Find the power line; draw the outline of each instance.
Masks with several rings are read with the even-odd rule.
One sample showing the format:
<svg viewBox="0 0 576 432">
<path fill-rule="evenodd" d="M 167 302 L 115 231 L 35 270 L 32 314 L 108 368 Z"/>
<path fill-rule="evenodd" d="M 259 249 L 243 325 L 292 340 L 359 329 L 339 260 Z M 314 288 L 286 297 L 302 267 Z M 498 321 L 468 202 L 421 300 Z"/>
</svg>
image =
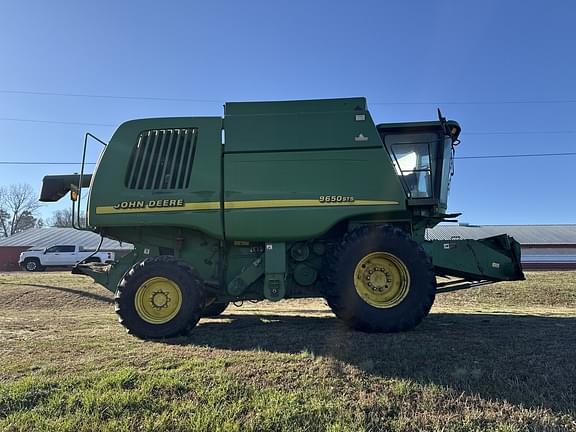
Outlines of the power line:
<svg viewBox="0 0 576 432">
<path fill-rule="evenodd" d="M 551 157 L 572 156 L 576 156 L 576 152 L 562 152 L 560 153 L 546 153 L 524 154 L 515 154 L 493 155 L 462 156 L 456 156 L 455 159 L 487 159 L 510 158 L 540 157 Z M 74 165 L 79 166 L 81 162 L 75 162 L 35 161 L 0 161 L 0 165 Z M 86 165 L 94 165 L 97 163 L 91 162 L 87 162 Z"/>
<path fill-rule="evenodd" d="M 35 161 L 0 161 L 0 165 L 74 165 L 78 166 L 82 163 L 78 162 L 53 162 L 45 161 L 47 162 Z M 94 165 L 97 163 L 87 162 L 86 161 L 85 165 Z"/>
<path fill-rule="evenodd" d="M 4 121 L 27 122 L 33 123 L 56 124 L 63 125 L 86 126 L 97 126 L 114 127 L 118 124 L 99 123 L 79 122 L 62 121 L 50 120 L 34 119 L 16 118 L 12 118 L 0 117 L 0 121 Z"/>
<path fill-rule="evenodd" d="M 472 131 L 468 132 L 466 131 L 462 131 L 461 135 L 546 135 L 569 134 L 576 134 L 576 131 L 568 130 L 561 131 L 555 130 L 547 130 L 545 131 Z"/>
<path fill-rule="evenodd" d="M 576 134 L 576 131 L 572 130 L 548 130 L 544 131 L 463 131 L 462 136 L 469 135 L 567 135 Z M 121 123 L 108 123 L 86 122 L 77 122 L 53 120 L 38 119 L 16 118 L 0 117 L 0 121 L 6 121 L 23 122 L 47 124 L 51 124 L 71 126 L 86 126 L 109 127 L 116 127 Z"/>
<path fill-rule="evenodd" d="M 572 156 L 576 155 L 576 152 L 565 152 L 563 153 L 550 153 L 528 154 L 519 154 L 497 155 L 489 155 L 469 156 L 465 156 L 455 157 L 455 159 L 484 159 L 507 158 L 513 158 L 536 157 L 545 157 L 568 156 Z"/>
<path fill-rule="evenodd" d="M 59 92 L 37 91 L 18 90 L 0 89 L 0 93 L 41 96 L 49 96 L 83 98 L 130 100 L 166 101 L 183 102 L 208 103 L 225 103 L 225 101 L 220 99 L 200 99 L 185 97 L 166 97 L 119 95 Z M 534 104 L 571 104 L 576 103 L 576 99 L 535 99 L 533 100 L 499 100 L 477 101 L 378 101 L 370 102 L 371 105 L 511 105 Z"/>
<path fill-rule="evenodd" d="M 369 105 L 509 105 L 550 104 L 571 104 L 576 103 L 576 99 L 563 99 L 547 100 L 522 100 L 516 101 L 512 100 L 474 101 L 417 101 L 407 102 L 395 101 L 385 102 L 383 101 L 369 102 Z"/>
<path fill-rule="evenodd" d="M 128 100 L 168 101 L 183 102 L 208 103 L 226 103 L 222 100 L 206 99 L 183 98 L 173 97 L 134 96 L 122 95 L 110 95 L 94 94 L 72 93 L 47 92 L 35 91 L 30 91 L 10 90 L 0 89 L 0 93 L 7 94 L 17 94 L 41 96 L 55 96 L 62 97 L 85 98 L 107 99 Z"/>
</svg>

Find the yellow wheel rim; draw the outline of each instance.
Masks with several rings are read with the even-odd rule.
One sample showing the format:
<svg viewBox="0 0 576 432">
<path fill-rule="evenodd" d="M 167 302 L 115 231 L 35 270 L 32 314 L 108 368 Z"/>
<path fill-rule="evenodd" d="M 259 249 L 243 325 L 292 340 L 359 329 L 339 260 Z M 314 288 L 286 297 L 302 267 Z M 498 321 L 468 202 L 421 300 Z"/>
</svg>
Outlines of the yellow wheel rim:
<svg viewBox="0 0 576 432">
<path fill-rule="evenodd" d="M 182 293 L 180 288 L 176 283 L 169 279 L 162 277 L 154 277 L 149 279 L 138 288 L 136 292 L 134 301 L 136 310 L 139 316 L 145 321 L 152 324 L 163 324 L 168 322 L 176 316 L 182 305 Z"/>
<path fill-rule="evenodd" d="M 354 274 L 354 285 L 359 296 L 367 303 L 378 308 L 391 308 L 401 303 L 408 294 L 410 285 L 410 276 L 407 267 L 399 258 L 392 254 L 385 252 L 373 252 L 361 259 L 356 266 Z"/>
</svg>

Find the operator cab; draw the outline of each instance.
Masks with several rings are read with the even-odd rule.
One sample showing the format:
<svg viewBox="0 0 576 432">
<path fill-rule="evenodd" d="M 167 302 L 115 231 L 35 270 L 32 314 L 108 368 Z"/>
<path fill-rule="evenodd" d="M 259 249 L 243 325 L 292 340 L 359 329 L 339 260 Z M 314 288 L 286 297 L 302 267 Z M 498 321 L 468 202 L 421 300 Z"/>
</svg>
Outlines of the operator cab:
<svg viewBox="0 0 576 432">
<path fill-rule="evenodd" d="M 440 116 L 440 121 L 434 122 L 403 123 L 393 124 L 377 124 L 377 129 L 384 145 L 388 152 L 406 194 L 408 206 L 432 206 L 443 212 L 447 210 L 447 201 L 451 178 L 453 170 L 454 146 L 459 143 L 458 138 L 461 129 L 456 121 L 447 121 Z"/>
</svg>

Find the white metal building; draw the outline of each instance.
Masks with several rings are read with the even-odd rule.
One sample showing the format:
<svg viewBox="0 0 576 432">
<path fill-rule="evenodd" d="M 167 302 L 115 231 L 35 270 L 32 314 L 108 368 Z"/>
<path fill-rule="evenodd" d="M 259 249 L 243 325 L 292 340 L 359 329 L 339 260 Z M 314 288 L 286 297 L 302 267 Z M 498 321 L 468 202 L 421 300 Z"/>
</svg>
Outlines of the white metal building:
<svg viewBox="0 0 576 432">
<path fill-rule="evenodd" d="M 56 245 L 78 245 L 89 249 L 98 247 L 101 237 L 94 233 L 86 231 L 81 231 L 70 228 L 52 228 L 38 228 L 30 229 L 6 238 L 0 238 L 0 271 L 7 270 L 18 270 L 18 260 L 20 253 L 32 247 L 45 248 Z M 112 251 L 121 256 L 132 250 L 133 246 L 128 243 L 123 243 L 113 240 L 105 238 L 101 248 L 104 251 Z"/>
</svg>

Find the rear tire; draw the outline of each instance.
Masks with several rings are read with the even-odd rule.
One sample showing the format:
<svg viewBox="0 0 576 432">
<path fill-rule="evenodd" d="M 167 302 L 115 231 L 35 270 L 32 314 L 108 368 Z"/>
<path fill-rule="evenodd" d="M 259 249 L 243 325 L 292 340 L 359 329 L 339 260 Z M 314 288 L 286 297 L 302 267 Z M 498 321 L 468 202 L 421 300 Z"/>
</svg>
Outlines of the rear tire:
<svg viewBox="0 0 576 432">
<path fill-rule="evenodd" d="M 328 258 L 324 268 L 324 295 L 333 312 L 349 326 L 360 331 L 373 332 L 395 332 L 408 330 L 416 327 L 429 312 L 435 299 L 436 283 L 431 260 L 420 245 L 401 229 L 390 226 L 364 226 L 347 234 L 341 243 Z"/>
<path fill-rule="evenodd" d="M 208 305 L 202 310 L 201 317 L 216 317 L 222 314 L 227 307 L 230 306 L 228 302 L 223 303 L 219 303 L 213 302 Z"/>
<path fill-rule="evenodd" d="M 198 323 L 204 302 L 203 284 L 192 268 L 182 261 L 170 256 L 160 256 L 146 259 L 135 265 L 126 273 L 120 283 L 115 297 L 116 309 L 120 323 L 127 329 L 128 333 L 144 339 L 158 339 L 186 335 Z"/>
</svg>

